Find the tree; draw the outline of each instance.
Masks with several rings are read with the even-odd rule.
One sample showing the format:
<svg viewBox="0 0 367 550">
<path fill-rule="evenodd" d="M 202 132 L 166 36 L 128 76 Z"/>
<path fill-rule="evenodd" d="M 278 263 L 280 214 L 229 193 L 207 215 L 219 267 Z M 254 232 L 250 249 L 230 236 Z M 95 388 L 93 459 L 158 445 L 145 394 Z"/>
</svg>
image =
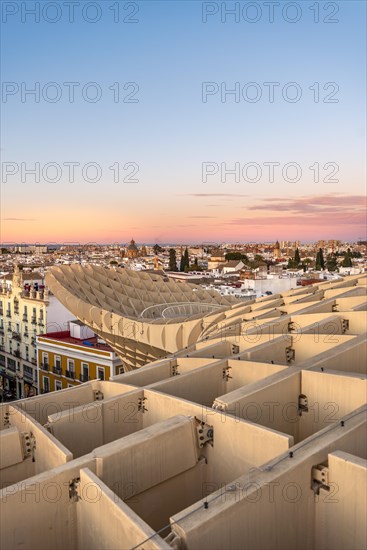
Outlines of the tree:
<svg viewBox="0 0 367 550">
<path fill-rule="evenodd" d="M 169 270 L 174 272 L 178 271 L 177 264 L 176 256 L 176 252 L 175 250 L 171 248 L 169 251 Z"/>
<path fill-rule="evenodd" d="M 337 258 L 335 254 L 330 254 L 327 256 L 326 267 L 329 272 L 331 272 L 336 271 L 337 267 Z"/>
<path fill-rule="evenodd" d="M 320 247 L 316 257 L 316 270 L 324 270 L 325 266 L 323 254 L 323 252 L 321 248 Z"/>
<path fill-rule="evenodd" d="M 341 265 L 344 267 L 352 267 L 352 261 L 350 249 L 348 249 L 347 253 L 346 253 Z"/>
<path fill-rule="evenodd" d="M 180 272 L 184 272 L 185 270 L 185 261 L 184 254 L 182 254 L 180 262 Z"/>
<path fill-rule="evenodd" d="M 157 244 L 156 243 L 153 247 L 154 254 L 156 255 L 163 250 L 162 247 L 161 247 Z"/>
<path fill-rule="evenodd" d="M 312 262 L 311 258 L 308 258 L 308 257 L 304 259 L 301 264 L 303 268 L 303 271 L 306 272 L 308 271 L 308 268 L 309 266 Z"/>
<path fill-rule="evenodd" d="M 180 271 L 183 272 L 187 272 L 190 266 L 189 263 L 189 256 L 187 246 L 184 252 L 181 257 L 180 264 Z"/>
<path fill-rule="evenodd" d="M 294 259 L 289 258 L 287 268 L 290 269 L 295 269 L 299 266 L 298 265 Z"/>
<path fill-rule="evenodd" d="M 234 260 L 243 261 L 248 261 L 248 259 L 246 255 L 240 252 L 229 252 L 225 254 L 225 259 L 228 261 Z"/>
<path fill-rule="evenodd" d="M 189 268 L 189 257 L 188 248 L 186 247 L 184 254 L 184 261 L 185 263 L 184 268 Z"/>
<path fill-rule="evenodd" d="M 299 250 L 300 249 L 296 248 L 295 253 L 294 260 L 297 266 L 301 263 L 301 260 Z"/>
</svg>

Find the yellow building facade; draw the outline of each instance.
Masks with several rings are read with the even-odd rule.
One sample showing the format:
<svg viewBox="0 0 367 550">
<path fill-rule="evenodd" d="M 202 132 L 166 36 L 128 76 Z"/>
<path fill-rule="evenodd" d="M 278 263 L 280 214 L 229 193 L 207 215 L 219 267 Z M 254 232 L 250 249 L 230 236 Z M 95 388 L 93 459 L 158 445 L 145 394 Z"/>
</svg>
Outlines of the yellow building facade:
<svg viewBox="0 0 367 550">
<path fill-rule="evenodd" d="M 107 380 L 112 376 L 124 372 L 124 368 L 120 359 L 111 347 L 96 337 L 92 332 L 77 321 L 72 321 L 70 325 L 70 330 L 37 336 L 38 368 L 38 382 L 41 393 L 46 393 L 80 385 L 81 383 L 96 379 Z"/>
</svg>

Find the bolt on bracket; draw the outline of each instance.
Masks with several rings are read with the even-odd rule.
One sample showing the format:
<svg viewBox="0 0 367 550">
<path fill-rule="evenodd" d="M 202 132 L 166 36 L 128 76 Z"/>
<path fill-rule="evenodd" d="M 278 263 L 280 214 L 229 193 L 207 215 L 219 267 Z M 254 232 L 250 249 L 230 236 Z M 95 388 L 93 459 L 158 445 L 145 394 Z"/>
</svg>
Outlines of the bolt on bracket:
<svg viewBox="0 0 367 550">
<path fill-rule="evenodd" d="M 197 421 L 197 427 L 196 427 L 198 439 L 198 444 L 200 448 L 203 448 L 208 442 L 212 447 L 213 445 L 214 431 L 213 426 L 209 425 L 204 422 L 199 420 L 200 419 L 196 419 Z"/>
</svg>

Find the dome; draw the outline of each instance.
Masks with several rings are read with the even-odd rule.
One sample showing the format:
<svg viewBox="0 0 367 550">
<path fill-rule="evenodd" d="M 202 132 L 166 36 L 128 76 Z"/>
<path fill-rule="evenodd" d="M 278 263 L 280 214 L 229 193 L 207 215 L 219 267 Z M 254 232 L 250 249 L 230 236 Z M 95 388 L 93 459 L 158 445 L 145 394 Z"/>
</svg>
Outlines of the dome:
<svg viewBox="0 0 367 550">
<path fill-rule="evenodd" d="M 138 251 L 138 249 L 136 245 L 134 240 L 132 239 L 129 246 L 127 248 L 128 250 L 133 251 Z"/>
</svg>

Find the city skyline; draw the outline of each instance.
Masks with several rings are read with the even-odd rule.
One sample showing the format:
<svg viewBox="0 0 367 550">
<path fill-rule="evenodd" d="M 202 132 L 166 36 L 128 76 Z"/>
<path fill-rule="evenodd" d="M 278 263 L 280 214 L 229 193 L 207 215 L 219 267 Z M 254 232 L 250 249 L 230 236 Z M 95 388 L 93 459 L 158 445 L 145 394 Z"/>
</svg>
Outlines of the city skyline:
<svg viewBox="0 0 367 550">
<path fill-rule="evenodd" d="M 89 230 L 85 237 L 82 228 L 75 234 L 62 230 L 66 237 L 58 240 L 59 232 L 53 239 L 54 230 L 48 231 L 46 240 L 39 232 L 38 238 L 25 240 L 23 236 L 22 222 L 27 224 L 36 223 L 36 219 L 3 218 L 3 222 L 14 222 L 16 229 L 11 232 L 14 236 L 13 240 L 1 239 L 4 244 L 31 242 L 42 243 L 46 242 L 64 243 L 68 242 L 105 244 L 128 241 L 132 238 L 141 243 L 201 243 L 205 241 L 232 242 L 275 242 L 275 240 L 300 240 L 308 244 L 321 239 L 327 240 L 335 239 L 347 242 L 354 242 L 366 239 L 365 218 L 366 196 L 331 195 L 316 198 L 321 203 L 319 208 L 301 197 L 295 200 L 288 199 L 266 198 L 261 203 L 248 209 L 251 213 L 258 212 L 257 216 L 223 221 L 219 228 L 216 228 L 215 216 L 187 216 L 190 220 L 198 223 L 188 223 L 185 228 L 198 228 L 198 236 L 180 234 L 183 224 L 148 225 L 146 221 L 142 226 L 133 225 L 128 229 L 115 229 L 111 231 L 117 237 L 102 241 Z M 268 214 L 273 202 L 275 205 L 277 216 Z M 241 227 L 237 234 L 230 230 L 231 225 Z M 335 218 L 339 221 L 336 229 L 331 224 Z M 286 217 L 279 216 L 280 211 L 287 211 Z M 199 225 L 200 220 L 205 221 L 205 226 Z"/>
</svg>

